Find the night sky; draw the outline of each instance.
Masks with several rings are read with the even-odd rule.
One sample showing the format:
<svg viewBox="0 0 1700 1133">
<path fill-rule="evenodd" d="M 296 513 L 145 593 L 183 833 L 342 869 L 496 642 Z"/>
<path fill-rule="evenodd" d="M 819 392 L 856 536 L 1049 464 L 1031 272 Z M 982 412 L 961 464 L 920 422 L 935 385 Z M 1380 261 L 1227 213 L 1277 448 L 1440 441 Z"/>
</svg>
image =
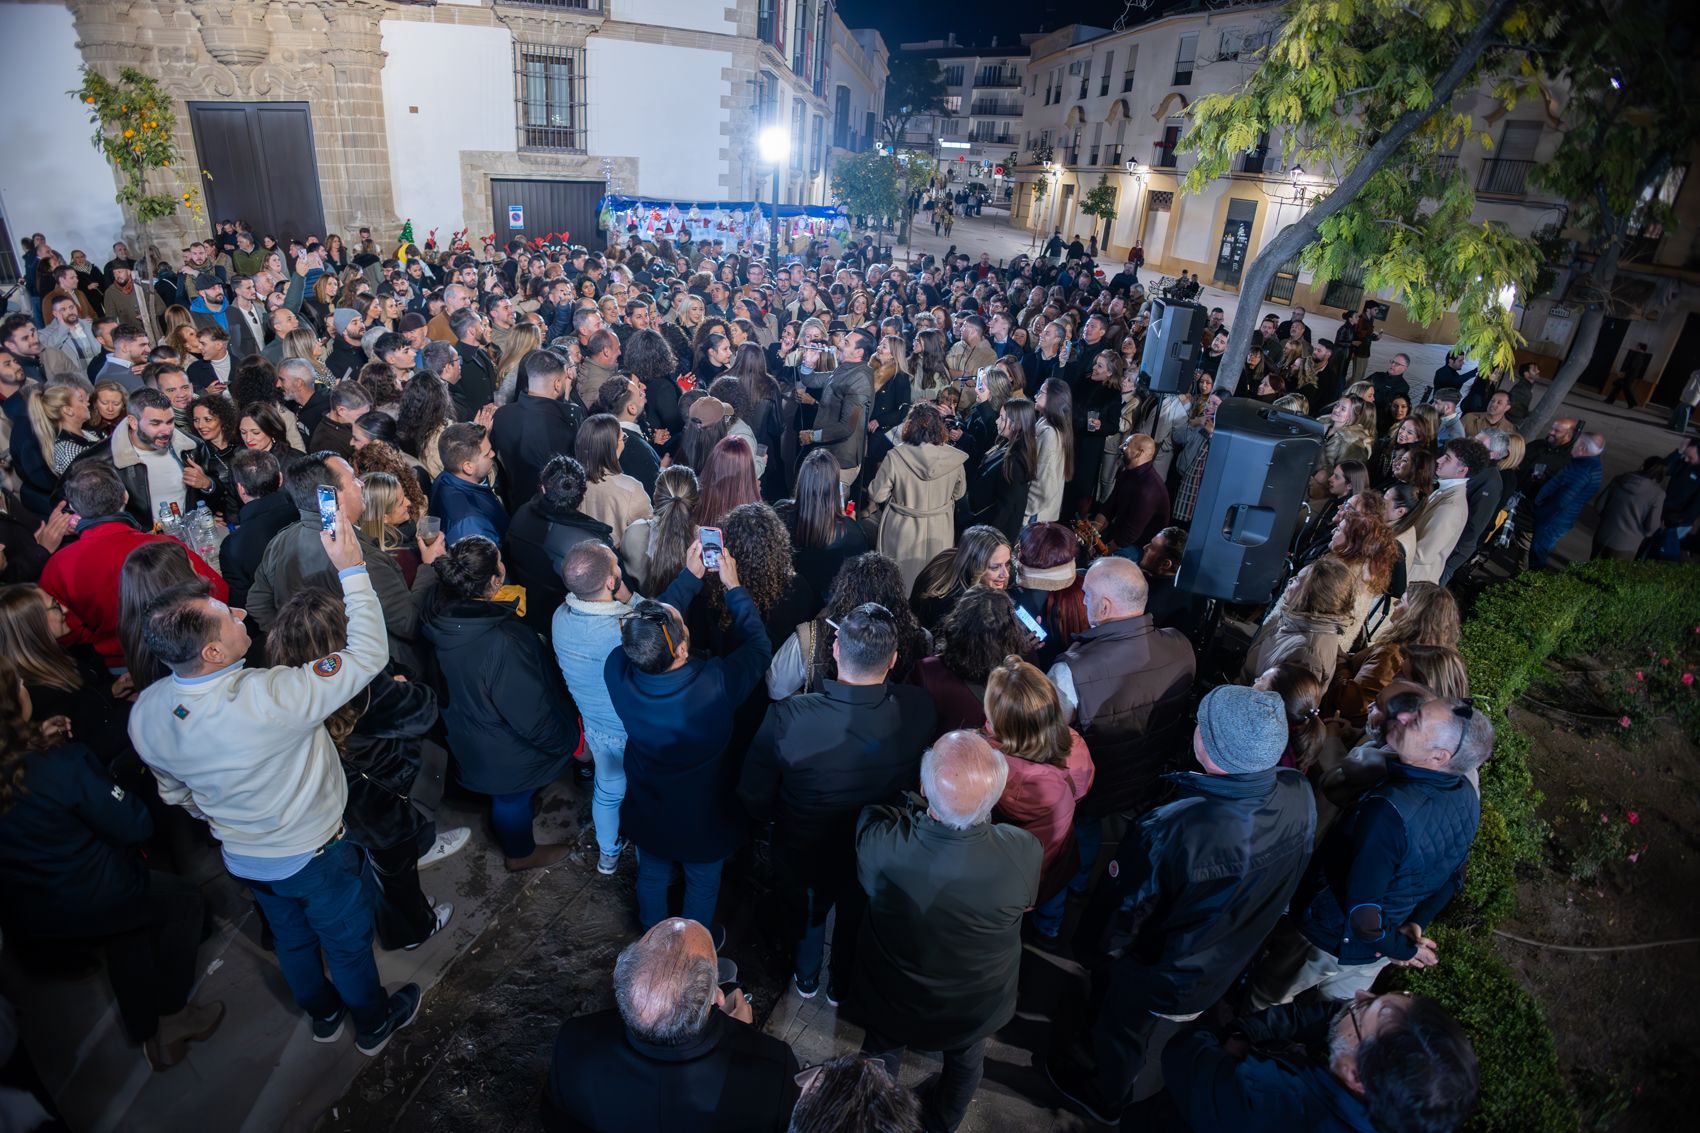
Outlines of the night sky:
<svg viewBox="0 0 1700 1133">
<path fill-rule="evenodd" d="M 838 11 L 850 27 L 876 26 L 894 51 L 902 41 L 942 38 L 954 30 L 960 43 L 988 43 L 993 35 L 1000 36 L 1000 43 L 1014 43 L 1020 33 L 1054 29 L 1067 23 L 1085 23 L 1108 27 L 1124 10 L 1123 0 L 977 0 L 970 4 L 951 2 L 932 4 L 911 0 L 839 0 Z"/>
</svg>

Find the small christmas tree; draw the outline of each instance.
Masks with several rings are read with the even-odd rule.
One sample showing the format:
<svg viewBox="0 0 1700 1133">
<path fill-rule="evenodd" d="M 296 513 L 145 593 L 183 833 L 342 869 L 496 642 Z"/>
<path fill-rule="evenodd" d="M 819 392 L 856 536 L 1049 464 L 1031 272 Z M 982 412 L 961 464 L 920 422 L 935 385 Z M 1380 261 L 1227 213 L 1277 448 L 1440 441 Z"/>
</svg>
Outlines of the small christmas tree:
<svg viewBox="0 0 1700 1133">
<path fill-rule="evenodd" d="M 414 235 L 410 218 L 405 220 L 398 240 L 398 247 L 395 259 L 405 263 L 407 258 L 407 248 L 414 243 Z"/>
</svg>

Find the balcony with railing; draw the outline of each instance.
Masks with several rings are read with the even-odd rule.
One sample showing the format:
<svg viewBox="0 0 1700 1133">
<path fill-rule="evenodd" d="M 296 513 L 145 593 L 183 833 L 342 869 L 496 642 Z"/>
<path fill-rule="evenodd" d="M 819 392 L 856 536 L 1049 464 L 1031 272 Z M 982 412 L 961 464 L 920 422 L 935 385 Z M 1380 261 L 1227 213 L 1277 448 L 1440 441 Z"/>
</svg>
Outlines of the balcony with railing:
<svg viewBox="0 0 1700 1133">
<path fill-rule="evenodd" d="M 1155 144 L 1152 165 L 1157 168 L 1177 168 L 1178 154 L 1176 147 L 1172 144 L 1166 145 L 1160 142 Z"/>
<path fill-rule="evenodd" d="M 970 114 L 975 116 L 990 117 L 1020 117 L 1023 113 L 1022 103 L 1016 102 L 1004 102 L 996 100 L 977 100 L 970 105 Z"/>
<path fill-rule="evenodd" d="M 1458 153 L 1433 155 L 1424 162 L 1428 175 L 1442 179 L 1450 178 L 1456 171 L 1458 167 Z"/>
<path fill-rule="evenodd" d="M 500 0 L 504 4 L 525 7 L 537 7 L 561 9 L 584 12 L 599 13 L 604 9 L 604 0 Z"/>
<path fill-rule="evenodd" d="M 1023 84 L 1019 71 L 1013 69 L 995 68 L 983 68 L 977 73 L 974 84 L 976 88 L 996 89 L 1005 88 L 1018 88 Z"/>
<path fill-rule="evenodd" d="M 1476 187 L 1478 192 L 1490 195 L 1521 196 L 1525 194 L 1528 175 L 1536 163 L 1532 160 L 1493 158 L 1483 162 Z"/>
</svg>

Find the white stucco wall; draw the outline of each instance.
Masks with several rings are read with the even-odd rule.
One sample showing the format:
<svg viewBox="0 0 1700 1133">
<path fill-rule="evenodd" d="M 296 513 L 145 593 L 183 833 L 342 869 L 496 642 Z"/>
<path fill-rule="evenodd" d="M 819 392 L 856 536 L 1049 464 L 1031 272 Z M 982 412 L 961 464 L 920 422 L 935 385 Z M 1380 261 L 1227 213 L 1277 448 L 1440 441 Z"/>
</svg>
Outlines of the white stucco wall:
<svg viewBox="0 0 1700 1133">
<path fill-rule="evenodd" d="M 66 256 L 80 247 L 98 264 L 109 258 L 111 244 L 122 236 L 123 216 L 115 198 L 116 182 L 112 169 L 89 141 L 94 129 L 81 103 L 67 93 L 81 84 L 81 60 L 71 14 L 62 4 L 0 4 L 0 43 L 5 45 L 5 65 L 0 67 L 0 105 L 8 110 L 0 119 L 0 151 L 8 156 L 0 165 L 0 193 L 16 250 L 18 238 L 39 230 L 47 235 L 50 245 Z"/>
<path fill-rule="evenodd" d="M 626 22 L 667 26 L 720 34 L 736 34 L 736 22 L 725 17 L 727 10 L 737 5 L 729 0 L 604 0 L 610 18 Z"/>
<path fill-rule="evenodd" d="M 622 190 L 641 195 L 709 200 L 726 199 L 729 192 L 718 180 L 726 165 L 719 154 L 726 140 L 720 129 L 730 112 L 719 104 L 728 86 L 721 70 L 732 66 L 731 52 L 645 43 L 594 36 L 588 40 L 586 65 L 589 91 L 589 153 L 638 158 L 640 183 Z"/>
<path fill-rule="evenodd" d="M 393 187 L 398 216 L 412 219 L 416 236 L 422 242 L 431 228 L 438 229 L 439 242 L 464 225 L 461 169 L 461 151 L 514 151 L 516 146 L 512 35 L 505 29 L 387 20 L 380 24 L 385 61 L 381 80 Z M 472 223 L 488 225 L 488 216 Z"/>
</svg>

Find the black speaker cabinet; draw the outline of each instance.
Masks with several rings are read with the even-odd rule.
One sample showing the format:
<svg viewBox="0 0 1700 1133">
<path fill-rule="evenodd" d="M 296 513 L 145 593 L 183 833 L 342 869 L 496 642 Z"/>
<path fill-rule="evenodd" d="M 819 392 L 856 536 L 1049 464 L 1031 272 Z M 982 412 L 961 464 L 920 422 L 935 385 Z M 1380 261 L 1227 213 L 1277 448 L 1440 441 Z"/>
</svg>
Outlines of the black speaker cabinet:
<svg viewBox="0 0 1700 1133">
<path fill-rule="evenodd" d="M 1176 585 L 1180 589 L 1236 603 L 1266 601 L 1282 573 L 1284 556 L 1292 538 L 1309 476 L 1317 463 L 1325 428 L 1320 421 L 1278 410 L 1250 398 L 1230 398 L 1221 403 Z"/>
<path fill-rule="evenodd" d="M 1140 374 L 1151 391 L 1162 393 L 1177 393 L 1189 390 L 1199 359 L 1199 340 L 1207 320 L 1207 310 L 1198 304 L 1157 298 L 1152 303 L 1140 364 Z"/>
</svg>

